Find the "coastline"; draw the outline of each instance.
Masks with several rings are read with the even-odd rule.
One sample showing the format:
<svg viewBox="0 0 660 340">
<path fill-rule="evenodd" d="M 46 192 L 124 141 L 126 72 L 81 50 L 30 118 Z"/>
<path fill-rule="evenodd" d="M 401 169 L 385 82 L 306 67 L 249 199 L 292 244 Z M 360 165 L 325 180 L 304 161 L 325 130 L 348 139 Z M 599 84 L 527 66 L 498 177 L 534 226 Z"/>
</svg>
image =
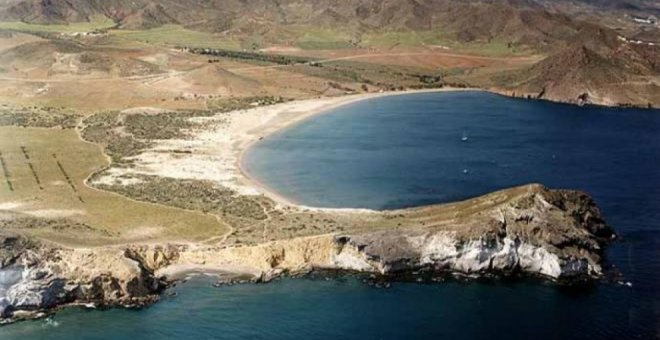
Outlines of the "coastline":
<svg viewBox="0 0 660 340">
<path fill-rule="evenodd" d="M 536 183 L 502 190 L 459 202 L 385 211 L 305 207 L 282 197 L 248 174 L 241 164 L 245 151 L 265 136 L 336 108 L 363 100 L 404 94 L 483 90 L 460 88 L 443 89 L 377 93 L 296 101 L 217 114 L 210 117 L 190 118 L 201 126 L 180 139 L 158 140 L 154 146 L 131 159 L 133 167 L 109 168 L 102 181 L 117 176 L 141 174 L 171 179 L 192 179 L 231 189 L 233 200 L 259 196 L 268 206 L 257 204 L 264 216 L 243 222 L 239 219 L 249 215 L 226 216 L 222 210 L 210 212 L 220 221 L 233 223 L 228 234 L 193 243 L 179 241 L 142 243 L 134 242 L 90 248 L 74 248 L 22 240 L 22 235 L 0 235 L 0 240 L 12 257 L 11 268 L 22 272 L 21 277 L 10 283 L 11 292 L 6 300 L 0 295 L 0 318 L 33 317 L 35 311 L 47 311 L 72 303 L 90 303 L 105 306 L 141 306 L 153 303 L 168 285 L 190 273 L 217 273 L 228 277 L 247 276 L 258 282 L 267 282 L 278 276 L 315 269 L 365 272 L 395 277 L 399 274 L 428 270 L 434 273 L 459 273 L 476 276 L 499 274 L 513 277 L 522 274 L 558 280 L 577 281 L 602 277 L 602 249 L 613 233 L 601 218 L 597 207 L 588 195 L 578 191 L 548 189 Z M 29 300 L 17 299 L 27 292 L 33 297 Z M 64 286 L 52 286 L 59 282 L 70 282 Z"/>
<path fill-rule="evenodd" d="M 474 91 L 491 92 L 486 90 L 475 88 L 441 88 L 437 89 L 430 89 L 375 93 L 361 94 L 328 98 L 321 98 L 302 101 L 328 101 L 321 106 L 310 110 L 306 112 L 297 112 L 292 116 L 283 117 L 282 113 L 248 131 L 235 145 L 236 159 L 235 165 L 242 177 L 240 180 L 246 185 L 257 189 L 270 198 L 282 205 L 287 206 L 293 206 L 304 209 L 308 209 L 318 211 L 373 211 L 369 209 L 337 208 L 325 208 L 308 206 L 301 202 L 294 201 L 281 195 L 246 170 L 243 164 L 243 160 L 246 152 L 255 144 L 267 136 L 291 127 L 299 123 L 326 113 L 337 108 L 347 105 L 366 100 L 385 97 L 424 93 L 458 92 L 469 91 Z M 296 101 L 290 102 L 294 108 Z M 290 103 L 278 104 L 285 105 Z"/>
<path fill-rule="evenodd" d="M 328 208 L 309 206 L 281 195 L 276 190 L 257 178 L 246 169 L 243 162 L 247 151 L 262 139 L 272 134 L 291 127 L 301 122 L 321 115 L 340 107 L 361 101 L 384 97 L 425 93 L 459 92 L 468 91 L 482 92 L 517 100 L 546 102 L 563 105 L 578 106 L 592 106 L 612 109 L 635 108 L 642 110 L 652 110 L 656 109 L 642 106 L 624 106 L 616 104 L 592 103 L 580 103 L 543 98 L 531 97 L 526 94 L 515 95 L 515 92 L 493 88 L 474 88 L 442 87 L 444 88 L 421 89 L 373 93 L 366 93 L 326 98 L 322 97 L 315 99 L 310 99 L 290 102 L 277 105 L 290 105 L 294 108 L 297 103 L 312 102 L 327 102 L 318 107 L 311 109 L 306 112 L 296 112 L 291 116 L 285 116 L 288 110 L 284 109 L 284 115 L 279 114 L 247 131 L 235 146 L 236 157 L 235 166 L 241 176 L 240 181 L 245 185 L 256 189 L 266 196 L 282 205 L 317 211 L 374 211 L 369 209 L 339 208 Z"/>
<path fill-rule="evenodd" d="M 106 173 L 95 180 L 99 183 L 112 183 L 124 175 L 146 175 L 183 180 L 205 180 L 233 190 L 239 195 L 257 196 L 261 195 L 273 201 L 281 207 L 296 208 L 317 211 L 374 211 L 366 209 L 313 207 L 283 196 L 247 170 L 243 164 L 244 156 L 248 149 L 265 137 L 303 121 L 328 112 L 339 107 L 361 101 L 390 96 L 396 96 L 423 93 L 433 93 L 471 91 L 482 92 L 519 100 L 546 100 L 517 97 L 495 89 L 443 87 L 439 88 L 357 94 L 289 101 L 277 104 L 261 106 L 257 105 L 250 108 L 217 114 L 209 117 L 192 119 L 196 123 L 201 123 L 202 127 L 191 130 L 187 138 L 156 141 L 155 145 L 130 159 L 133 168 L 113 168 L 112 163 L 108 169 L 100 170 Z M 554 102 L 559 104 L 572 105 L 577 104 Z M 185 154 L 178 152 L 185 149 Z"/>
</svg>

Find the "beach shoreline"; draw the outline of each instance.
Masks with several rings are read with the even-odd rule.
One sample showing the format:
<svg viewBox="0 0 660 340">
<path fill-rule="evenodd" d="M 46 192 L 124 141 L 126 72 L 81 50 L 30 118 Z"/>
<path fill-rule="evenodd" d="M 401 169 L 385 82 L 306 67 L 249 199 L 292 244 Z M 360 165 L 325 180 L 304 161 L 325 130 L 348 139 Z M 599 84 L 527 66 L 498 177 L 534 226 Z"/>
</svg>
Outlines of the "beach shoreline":
<svg viewBox="0 0 660 340">
<path fill-rule="evenodd" d="M 277 114 L 269 120 L 261 123 L 241 135 L 240 139 L 235 142 L 234 149 L 236 161 L 234 165 L 240 175 L 239 180 L 246 186 L 256 189 L 267 197 L 284 206 L 293 206 L 304 209 L 330 211 L 348 211 L 359 210 L 364 212 L 371 211 L 370 209 L 336 208 L 325 208 L 308 206 L 301 202 L 297 202 L 280 194 L 248 171 L 243 164 L 244 156 L 250 148 L 267 136 L 291 127 L 306 120 L 329 112 L 340 107 L 366 100 L 385 97 L 425 93 L 459 92 L 466 91 L 485 91 L 477 88 L 441 88 L 437 89 L 412 90 L 391 92 L 370 93 L 327 98 L 322 98 L 291 102 L 277 105 L 291 105 L 286 109 L 279 110 Z M 314 107 L 309 110 L 292 110 L 288 108 L 293 108 L 301 102 L 311 102 L 313 107 L 315 103 L 323 103 L 319 106 Z"/>
</svg>

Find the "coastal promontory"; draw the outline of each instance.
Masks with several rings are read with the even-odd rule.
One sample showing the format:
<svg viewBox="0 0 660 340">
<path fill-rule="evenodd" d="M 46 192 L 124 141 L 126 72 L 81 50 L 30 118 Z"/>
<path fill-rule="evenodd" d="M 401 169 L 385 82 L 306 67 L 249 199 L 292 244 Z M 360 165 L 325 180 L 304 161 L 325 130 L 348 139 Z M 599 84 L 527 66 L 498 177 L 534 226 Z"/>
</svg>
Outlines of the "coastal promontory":
<svg viewBox="0 0 660 340">
<path fill-rule="evenodd" d="M 565 282 L 601 277 L 603 246 L 614 234 L 605 224 L 593 200 L 585 193 L 568 190 L 552 190 L 533 184 L 505 190 L 461 202 L 411 209 L 378 212 L 368 211 L 323 211 L 305 212 L 320 220 L 330 220 L 348 227 L 345 231 L 290 238 L 252 245 L 226 246 L 211 246 L 200 244 L 184 244 L 122 245 L 91 248 L 71 248 L 33 240 L 17 235 L 4 234 L 2 238 L 0 309 L 5 320 L 37 316 L 61 305 L 80 304 L 91 306 L 139 306 L 156 301 L 163 288 L 181 273 L 195 271 L 225 273 L 248 278 L 253 281 L 267 281 L 282 274 L 306 272 L 315 269 L 325 269 L 372 273 L 392 278 L 422 271 L 431 275 L 457 274 L 468 277 L 500 275 L 505 276 L 527 275 L 544 277 Z"/>
</svg>

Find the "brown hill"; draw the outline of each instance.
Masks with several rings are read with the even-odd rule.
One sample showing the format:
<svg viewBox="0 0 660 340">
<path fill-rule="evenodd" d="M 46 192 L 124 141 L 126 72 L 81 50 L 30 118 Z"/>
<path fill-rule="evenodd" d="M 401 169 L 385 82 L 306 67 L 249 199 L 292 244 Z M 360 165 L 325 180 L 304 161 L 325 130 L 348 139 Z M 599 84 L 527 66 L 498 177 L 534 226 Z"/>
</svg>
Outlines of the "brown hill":
<svg viewBox="0 0 660 340">
<path fill-rule="evenodd" d="M 510 83 L 520 93 L 534 93 L 537 98 L 578 103 L 593 103 L 611 105 L 641 104 L 646 102 L 649 106 L 660 107 L 660 89 L 654 81 L 660 71 L 657 57 L 660 53 L 656 47 L 633 44 L 621 41 L 611 48 L 606 46 L 594 47 L 594 39 L 587 42 L 578 41 L 564 50 L 550 56 L 515 77 Z"/>
<path fill-rule="evenodd" d="M 618 6 L 608 0 L 343 0 L 46 0 L 7 0 L 0 5 L 0 19 L 44 23 L 88 21 L 102 15 L 115 21 L 120 28 L 149 28 L 167 24 L 181 24 L 190 29 L 222 33 L 237 40 L 259 37 L 265 44 L 290 44 L 290 36 L 321 27 L 342 32 L 358 38 L 366 33 L 425 31 L 442 32 L 443 36 L 462 42 L 481 43 L 495 42 L 525 47 L 550 56 L 538 64 L 524 71 L 500 77 L 499 86 L 537 95 L 543 98 L 566 101 L 586 100 L 603 104 L 632 103 L 650 103 L 654 106 L 660 106 L 658 86 L 660 52 L 658 45 L 636 39 L 655 37 L 654 31 L 638 33 L 641 38 L 625 37 L 623 33 L 594 22 L 579 20 L 572 14 L 564 14 L 548 4 L 575 4 L 581 8 L 610 10 Z M 644 0 L 626 0 L 626 8 L 654 10 L 655 2 Z"/>
<path fill-rule="evenodd" d="M 350 29 L 358 33 L 366 31 L 435 30 L 445 32 L 462 41 L 491 41 L 495 39 L 542 48 L 558 41 L 563 41 L 577 32 L 583 24 L 559 13 L 550 13 L 535 1 L 527 0 L 348 0 L 341 1 L 329 0 L 188 0 L 184 2 L 173 0 L 13 0 L 0 9 L 0 19 L 42 23 L 56 23 L 92 20 L 96 16 L 106 16 L 126 28 L 148 28 L 170 23 L 176 23 L 202 30 L 217 32 L 234 31 L 250 35 L 294 25 Z"/>
</svg>

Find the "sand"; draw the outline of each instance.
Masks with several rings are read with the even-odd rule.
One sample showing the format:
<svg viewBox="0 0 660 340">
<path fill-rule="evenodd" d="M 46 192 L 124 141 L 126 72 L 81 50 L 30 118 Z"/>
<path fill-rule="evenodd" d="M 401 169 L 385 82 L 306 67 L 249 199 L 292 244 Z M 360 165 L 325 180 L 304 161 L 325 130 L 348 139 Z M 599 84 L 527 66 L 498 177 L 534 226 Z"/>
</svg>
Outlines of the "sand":
<svg viewBox="0 0 660 340">
<path fill-rule="evenodd" d="M 251 145 L 268 135 L 303 120 L 323 113 L 340 106 L 371 98 L 425 92 L 440 92 L 473 90 L 465 89 L 444 88 L 440 89 L 362 94 L 295 101 L 219 114 L 209 117 L 192 119 L 204 126 L 193 131 L 188 138 L 157 141 L 153 147 L 138 155 L 131 158 L 135 164 L 130 168 L 116 168 L 106 173 L 106 177 L 101 177 L 96 180 L 102 183 L 111 183 L 124 174 L 139 174 L 182 179 L 208 180 L 233 190 L 242 195 L 265 195 L 282 206 L 296 206 L 302 208 L 311 209 L 279 195 L 245 171 L 241 166 L 242 156 Z"/>
</svg>

